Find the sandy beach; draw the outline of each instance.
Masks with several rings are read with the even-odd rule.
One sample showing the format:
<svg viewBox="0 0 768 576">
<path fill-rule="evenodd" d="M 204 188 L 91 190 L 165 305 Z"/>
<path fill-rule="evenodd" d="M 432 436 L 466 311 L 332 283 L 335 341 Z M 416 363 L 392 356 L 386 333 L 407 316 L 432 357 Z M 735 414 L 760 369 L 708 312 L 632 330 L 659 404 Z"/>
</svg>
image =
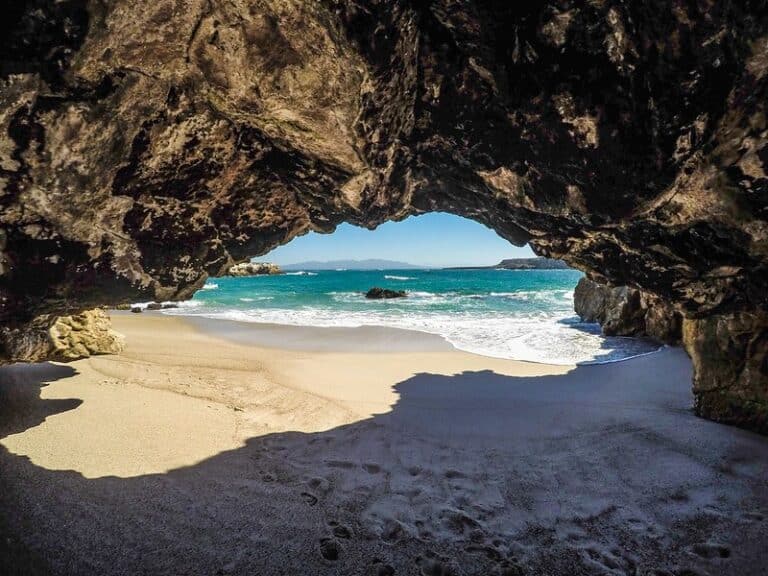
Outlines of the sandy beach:
<svg viewBox="0 0 768 576">
<path fill-rule="evenodd" d="M 436 336 L 391 329 L 310 329 L 182 319 L 147 313 L 114 315 L 114 327 L 126 336 L 126 350 L 118 356 L 100 356 L 68 364 L 17 365 L 0 368 L 0 574 L 425 574 L 560 574 L 761 575 L 768 563 L 768 442 L 764 437 L 697 418 L 691 413 L 691 363 L 682 350 L 672 348 L 624 362 L 592 366 L 559 366 L 492 359 L 458 351 Z"/>
</svg>

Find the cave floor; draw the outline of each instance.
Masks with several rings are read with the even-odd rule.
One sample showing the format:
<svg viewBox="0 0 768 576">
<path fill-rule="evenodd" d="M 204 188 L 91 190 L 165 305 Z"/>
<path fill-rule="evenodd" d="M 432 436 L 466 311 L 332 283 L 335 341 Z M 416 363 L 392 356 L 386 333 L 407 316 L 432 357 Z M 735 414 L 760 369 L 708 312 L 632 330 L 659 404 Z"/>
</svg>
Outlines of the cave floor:
<svg viewBox="0 0 768 576">
<path fill-rule="evenodd" d="M 148 315 L 115 317 L 116 328 L 128 337 L 125 353 L 62 364 L 19 365 L 0 368 L 0 574 L 357 574 L 698 575 L 765 575 L 768 557 L 768 438 L 696 418 L 691 412 L 690 360 L 674 348 L 624 362 L 597 366 L 562 367 L 496 360 L 430 346 L 386 353 L 312 351 L 260 347 L 217 337 L 177 319 Z"/>
</svg>

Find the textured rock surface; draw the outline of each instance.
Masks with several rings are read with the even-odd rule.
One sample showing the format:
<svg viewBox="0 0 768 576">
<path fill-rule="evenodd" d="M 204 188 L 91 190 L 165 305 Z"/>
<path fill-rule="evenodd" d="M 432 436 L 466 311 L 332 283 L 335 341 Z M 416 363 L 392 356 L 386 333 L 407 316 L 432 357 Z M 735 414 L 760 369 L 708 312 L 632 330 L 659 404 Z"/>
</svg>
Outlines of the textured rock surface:
<svg viewBox="0 0 768 576">
<path fill-rule="evenodd" d="M 247 262 L 234 265 L 227 271 L 227 275 L 232 276 L 243 276 L 266 275 L 272 275 L 281 274 L 281 269 L 277 264 L 256 262 L 258 263 Z"/>
<path fill-rule="evenodd" d="M 741 425 L 765 432 L 768 431 L 768 337 L 768 311 L 757 313 L 739 313 L 720 315 L 698 320 L 685 320 L 683 327 L 684 344 L 693 361 L 694 377 L 695 411 L 701 416 L 728 423 Z"/>
<path fill-rule="evenodd" d="M 682 335 L 682 315 L 668 303 L 653 295 L 628 287 L 610 287 L 598 284 L 586 278 L 582 278 L 577 285 L 574 294 L 574 307 L 576 312 L 584 321 L 601 323 L 604 334 L 622 336 L 647 336 L 664 343 L 676 344 L 680 342 Z"/>
<path fill-rule="evenodd" d="M 212 275 L 310 230 L 329 232 L 343 220 L 368 227 L 421 212 L 442 210 L 477 219 L 518 245 L 528 240 L 539 255 L 563 259 L 599 281 L 639 288 L 669 301 L 693 319 L 768 309 L 768 162 L 766 107 L 768 99 L 768 7 L 765 0 L 734 2 L 663 0 L 644 2 L 338 0 L 193 0 L 13 1 L 6 4 L 0 30 L 0 323 L 21 327 L 41 314 L 68 314 L 103 304 L 187 298 Z"/>
<path fill-rule="evenodd" d="M 99 308 L 70 316 L 57 317 L 52 315 L 42 315 L 22 327 L 14 329 L 0 328 L 4 348 L 0 349 L 0 359 L 8 359 L 13 361 L 36 362 L 44 360 L 70 361 L 99 354 L 112 354 L 120 352 L 123 346 L 123 337 L 111 329 L 111 325 L 108 314 Z"/>
</svg>

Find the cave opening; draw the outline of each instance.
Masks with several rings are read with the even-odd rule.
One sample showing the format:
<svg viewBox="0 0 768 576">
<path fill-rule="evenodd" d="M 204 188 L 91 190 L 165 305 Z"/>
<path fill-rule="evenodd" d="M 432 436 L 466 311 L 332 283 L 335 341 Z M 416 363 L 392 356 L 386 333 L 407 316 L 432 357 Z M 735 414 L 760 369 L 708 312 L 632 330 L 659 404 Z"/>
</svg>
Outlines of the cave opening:
<svg viewBox="0 0 768 576">
<path fill-rule="evenodd" d="M 224 275 L 209 279 L 191 300 L 169 305 L 162 313 L 190 317 L 195 322 L 217 322 L 220 333 L 232 332 L 231 320 L 238 321 L 238 336 L 262 344 L 384 350 L 401 349 L 403 339 L 431 338 L 429 346 L 443 346 L 489 357 L 564 365 L 600 363 L 630 358 L 658 349 L 658 344 L 646 338 L 603 335 L 595 317 L 584 320 L 574 311 L 574 292 L 583 275 L 561 261 L 537 257 L 528 245 L 517 248 L 481 223 L 447 213 L 433 213 L 385 223 L 372 230 L 342 223 L 332 234 L 309 233 L 248 262 L 235 265 Z M 396 329 L 398 337 L 379 338 L 366 344 L 348 341 L 339 328 Z M 262 330 L 249 331 L 244 325 L 284 326 L 277 343 L 269 341 Z M 290 328 L 328 329 L 313 333 L 312 342 L 296 342 L 294 336 L 302 333 Z"/>
</svg>

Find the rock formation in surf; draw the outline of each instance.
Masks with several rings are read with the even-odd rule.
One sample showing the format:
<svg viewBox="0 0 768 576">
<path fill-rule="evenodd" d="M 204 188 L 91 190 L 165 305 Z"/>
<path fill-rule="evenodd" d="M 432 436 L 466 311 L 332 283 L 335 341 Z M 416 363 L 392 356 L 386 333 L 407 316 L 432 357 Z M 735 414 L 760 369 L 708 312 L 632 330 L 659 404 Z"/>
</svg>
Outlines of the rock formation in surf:
<svg viewBox="0 0 768 576">
<path fill-rule="evenodd" d="M 379 287 L 373 287 L 365 293 L 365 298 L 370 299 L 385 299 L 402 298 L 407 296 L 406 291 L 402 290 L 397 290 L 387 289 Z"/>
<path fill-rule="evenodd" d="M 39 315 L 69 315 L 104 304 L 186 299 L 211 276 L 309 231 L 331 232 L 342 221 L 368 227 L 426 212 L 443 210 L 478 220 L 516 244 L 530 243 L 537 255 L 562 259 L 597 281 L 641 289 L 671 304 L 688 319 L 694 352 L 698 412 L 704 416 L 766 430 L 768 367 L 765 362 L 768 298 L 768 121 L 768 7 L 765 0 L 734 2 L 659 0 L 648 2 L 333 0 L 247 0 L 63 1 L 11 0 L 5 7 L 0 33 L 0 323 L 16 333 L 32 330 Z M 21 359 L 7 336 L 0 344 L 6 360 Z"/>
<path fill-rule="evenodd" d="M 617 336 L 646 336 L 663 343 L 676 344 L 680 343 L 682 336 L 682 316 L 672 305 L 653 295 L 634 288 L 625 287 L 610 287 L 598 284 L 586 278 L 582 278 L 577 285 L 574 294 L 574 309 L 584 322 L 598 322 L 606 335 Z"/>
</svg>

